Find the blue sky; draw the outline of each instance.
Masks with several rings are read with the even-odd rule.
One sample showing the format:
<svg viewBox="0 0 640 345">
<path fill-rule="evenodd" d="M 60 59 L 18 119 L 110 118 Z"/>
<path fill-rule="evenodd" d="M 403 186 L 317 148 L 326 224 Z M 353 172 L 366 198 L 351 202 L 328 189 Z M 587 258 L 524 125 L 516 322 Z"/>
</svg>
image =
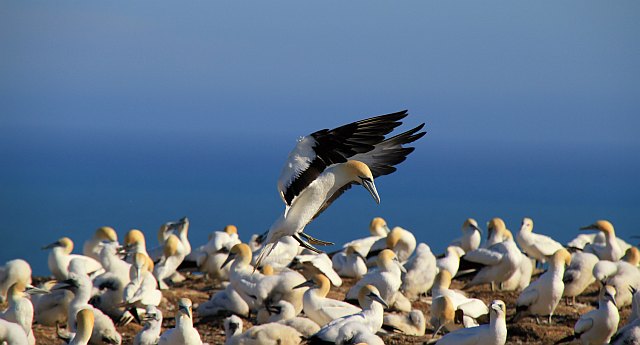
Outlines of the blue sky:
<svg viewBox="0 0 640 345">
<path fill-rule="evenodd" d="M 406 128 L 426 121 L 428 134 L 399 172 L 378 182 L 383 204 L 375 209 L 365 192 L 355 190 L 317 225 L 336 227 L 333 217 L 348 212 L 360 214 L 359 225 L 381 210 L 405 216 L 408 225 L 455 229 L 475 210 L 481 220 L 500 214 L 514 222 L 532 213 L 551 228 L 558 225 L 572 230 L 599 217 L 617 220 L 621 233 L 637 233 L 635 215 L 639 212 L 637 172 L 640 167 L 640 40 L 639 1 L 486 2 L 365 1 L 331 2 L 253 1 L 133 2 L 3 1 L 0 10 L 0 158 L 6 164 L 0 173 L 0 215 L 5 220 L 0 231 L 25 230 L 11 236 L 0 260 L 14 257 L 28 231 L 46 231 L 46 242 L 71 229 L 79 241 L 99 225 L 115 224 L 120 232 L 135 226 L 152 232 L 161 222 L 188 215 L 208 229 L 241 219 L 254 233 L 266 229 L 282 208 L 274 188 L 280 167 L 299 135 L 383 113 L 409 108 Z M 417 205 L 431 211 L 429 220 L 410 218 Z M 264 205 L 248 217 L 240 211 L 256 199 Z M 573 219 L 561 220 L 561 214 L 572 214 Z M 205 230 L 192 235 L 206 238 Z"/>
</svg>

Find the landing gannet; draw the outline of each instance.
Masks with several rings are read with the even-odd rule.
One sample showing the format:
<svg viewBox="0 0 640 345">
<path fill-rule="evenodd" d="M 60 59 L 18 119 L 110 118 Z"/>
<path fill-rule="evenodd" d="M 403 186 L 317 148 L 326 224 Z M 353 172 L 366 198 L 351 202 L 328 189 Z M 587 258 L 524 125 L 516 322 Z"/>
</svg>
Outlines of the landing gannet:
<svg viewBox="0 0 640 345">
<path fill-rule="evenodd" d="M 104 226 L 97 229 L 94 234 L 92 238 L 84 242 L 83 247 L 83 255 L 90 257 L 100 262 L 100 253 L 102 246 L 102 241 L 111 242 L 118 242 L 117 234 L 113 228 L 108 226 Z"/>
<path fill-rule="evenodd" d="M 258 344 L 298 345 L 301 341 L 302 335 L 292 327 L 277 323 L 270 323 L 252 327 L 243 333 L 243 323 L 241 319 L 234 314 L 224 320 L 224 325 L 226 337 L 225 345 Z"/>
<path fill-rule="evenodd" d="M 571 264 L 569 266 L 565 271 L 563 278 L 564 288 L 563 296 L 567 298 L 567 305 L 568 303 L 568 298 L 572 298 L 572 304 L 575 304 L 575 298 L 579 295 L 590 285 L 596 280 L 592 273 L 594 267 L 599 261 L 598 257 L 595 254 L 578 251 L 572 254 Z"/>
<path fill-rule="evenodd" d="M 303 300 L 303 309 L 306 316 L 319 325 L 323 326 L 333 320 L 347 315 L 351 315 L 360 312 L 361 309 L 349 303 L 332 299 L 326 297 L 330 289 L 330 283 L 328 278 L 321 274 L 317 274 L 312 279 L 293 288 L 311 287 L 304 293 Z"/>
<path fill-rule="evenodd" d="M 10 322 L 15 322 L 21 326 L 27 336 L 29 344 L 34 345 L 36 340 L 32 330 L 32 325 L 34 313 L 33 305 L 27 296 L 32 294 L 47 293 L 47 291 L 27 286 L 21 282 L 17 282 L 10 287 L 8 294 L 8 305 L 6 309 L 0 313 L 0 318 L 1 318 Z"/>
<path fill-rule="evenodd" d="M 161 311 L 155 306 L 151 305 L 146 307 L 143 326 L 143 328 L 136 335 L 133 342 L 134 345 L 154 345 L 158 344 L 160 336 L 163 316 Z"/>
<path fill-rule="evenodd" d="M 340 277 L 354 278 L 359 279 L 366 274 L 368 269 L 366 263 L 366 259 L 359 251 L 359 246 L 357 243 L 346 248 L 347 249 L 343 252 L 336 253 L 332 259 L 332 265 Z"/>
<path fill-rule="evenodd" d="M 558 341 L 556 344 L 569 341 L 578 338 L 583 345 L 599 344 L 608 344 L 612 335 L 617 331 L 619 320 L 619 313 L 617 308 L 615 299 L 616 291 L 612 286 L 605 285 L 601 290 L 599 296 L 599 304 L 598 308 L 590 311 L 579 318 L 574 327 L 574 334 Z"/>
<path fill-rule="evenodd" d="M 56 279 L 61 280 L 68 279 L 68 268 L 69 264 L 73 259 L 77 259 L 85 264 L 87 273 L 92 273 L 102 269 L 102 265 L 96 260 L 87 256 L 75 254 L 71 254 L 74 246 L 73 241 L 67 237 L 62 237 L 57 241 L 50 244 L 41 249 L 51 249 L 48 258 L 48 265 L 49 269 Z"/>
<path fill-rule="evenodd" d="M 448 246 L 446 250 L 446 254 L 443 258 L 437 259 L 436 264 L 438 270 L 445 270 L 450 271 L 451 275 L 455 277 L 458 271 L 460 262 L 460 256 L 464 254 L 464 250 L 460 247 L 452 246 Z"/>
<path fill-rule="evenodd" d="M 312 245 L 330 243 L 318 240 L 304 233 L 305 226 L 326 209 L 334 201 L 354 184 L 360 184 L 370 192 L 375 201 L 379 203 L 380 199 L 374 183 L 374 178 L 392 173 L 397 169 L 393 166 L 405 160 L 414 149 L 402 146 L 416 140 L 423 136 L 425 132 L 417 133 L 423 128 L 424 124 L 388 139 L 384 137 L 401 124 L 400 120 L 407 116 L 406 110 L 401 112 L 365 119 L 330 130 L 324 129 L 301 138 L 289 156 L 278 181 L 278 189 L 286 207 L 283 215 L 276 220 L 269 230 L 265 244 L 257 261 L 257 267 L 264 257 L 269 255 L 279 238 L 292 235 L 304 248 L 316 250 Z"/>
<path fill-rule="evenodd" d="M 464 252 L 468 252 L 479 248 L 481 241 L 481 231 L 476 220 L 472 218 L 468 218 L 462 225 L 462 237 L 456 239 L 450 243 L 450 246 L 456 246 L 462 248 Z"/>
<path fill-rule="evenodd" d="M 176 316 L 175 315 L 176 323 L 175 328 L 165 331 L 160 337 L 158 345 L 203 345 L 198 331 L 193 327 L 192 312 L 192 303 L 190 299 L 186 298 L 181 298 L 178 302 L 178 310 Z"/>
<path fill-rule="evenodd" d="M 386 248 L 378 255 L 377 259 L 378 269 L 369 272 L 350 288 L 346 295 L 346 300 L 353 300 L 357 298 L 361 289 L 365 286 L 370 284 L 376 287 L 379 292 L 382 299 L 386 301 L 389 305 L 393 304 L 395 295 L 399 290 L 402 283 L 401 274 L 404 269 L 399 262 L 394 252 Z"/>
<path fill-rule="evenodd" d="M 403 283 L 400 289 L 410 301 L 418 299 L 420 295 L 426 295 L 427 291 L 431 289 L 437 272 L 436 265 L 436 258 L 432 253 L 428 245 L 424 243 L 420 243 L 417 247 L 415 253 L 404 266 L 407 272 L 402 279 Z"/>
<path fill-rule="evenodd" d="M 364 323 L 371 332 L 376 333 L 381 329 L 383 322 L 383 310 L 388 307 L 385 301 L 381 298 L 377 288 L 372 285 L 366 285 L 360 289 L 358 296 L 358 300 L 362 308 L 362 312 L 336 319 L 323 326 L 311 339 L 313 341 L 314 339 L 332 342 L 336 341 L 339 332 L 341 328 L 351 322 L 355 322 Z"/>
<path fill-rule="evenodd" d="M 550 265 L 548 270 L 521 292 L 516 302 L 516 309 L 517 313 L 514 317 L 514 323 L 522 317 L 529 315 L 534 315 L 539 324 L 538 315 L 548 315 L 549 324 L 551 324 L 554 311 L 563 294 L 564 288 L 563 278 L 565 270 L 565 265 L 569 265 L 571 261 L 571 254 L 565 249 L 559 249 L 554 254 L 550 260 Z"/>
<path fill-rule="evenodd" d="M 504 302 L 500 300 L 494 300 L 490 305 L 490 324 L 486 324 L 470 328 L 466 328 L 451 332 L 444 336 L 435 343 L 438 345 L 446 345 L 450 344 L 459 345 L 503 345 L 506 343 L 507 331 L 505 316 L 506 316 L 506 307 Z"/>
<path fill-rule="evenodd" d="M 616 299 L 617 308 L 621 308 L 631 304 L 632 300 L 632 295 L 629 288 L 640 289 L 640 271 L 637 266 L 640 261 L 640 253 L 636 247 L 630 247 L 621 260 L 616 262 L 601 260 L 595 264 L 592 273 L 596 280 L 603 282 L 614 287 L 617 290 Z"/>
<path fill-rule="evenodd" d="M 165 290 L 169 288 L 167 282 L 176 272 L 176 270 L 187 254 L 187 248 L 184 247 L 183 244 L 177 236 L 172 234 L 168 236 L 163 248 L 163 254 L 159 262 L 155 265 L 153 273 L 158 283 L 161 290 Z"/>
<path fill-rule="evenodd" d="M 74 336 L 68 344 L 71 345 L 87 345 L 90 341 L 93 330 L 94 324 L 94 315 L 91 309 L 82 309 L 76 314 L 77 326 L 77 330 Z"/>
<path fill-rule="evenodd" d="M 495 226 L 492 231 L 496 238 L 506 238 L 501 242 L 499 242 L 486 248 L 479 248 L 473 251 L 466 253 L 463 258 L 468 261 L 474 262 L 484 266 L 480 270 L 474 277 L 472 281 L 467 284 L 465 288 L 481 284 L 489 283 L 493 291 L 495 287 L 495 283 L 501 283 L 507 280 L 518 270 L 523 259 L 528 260 L 520 251 L 517 247 L 511 236 L 510 232 L 502 227 Z M 491 229 L 491 223 L 489 228 Z"/>
<path fill-rule="evenodd" d="M 379 249 L 378 241 L 374 244 L 367 255 L 367 267 L 374 267 L 376 264 L 376 257 L 383 249 L 390 249 L 395 253 L 400 263 L 405 263 L 414 251 L 416 247 L 416 241 L 415 237 L 411 232 L 400 227 L 396 226 L 391 231 L 384 240 L 379 240 L 385 243 L 383 247 Z"/>
<path fill-rule="evenodd" d="M 21 259 L 6 261 L 5 265 L 0 267 L 0 304 L 5 301 L 9 289 L 15 282 L 21 282 L 26 285 L 28 285 L 32 283 L 31 275 L 32 271 L 29 263 Z"/>
<path fill-rule="evenodd" d="M 478 325 L 477 319 L 490 312 L 489 311 L 485 303 L 481 300 L 474 298 L 469 298 L 457 291 L 450 289 L 452 276 L 448 271 L 444 270 L 437 273 L 432 289 L 432 295 L 434 299 L 436 299 L 441 296 L 446 296 L 451 301 L 454 313 L 457 310 L 461 310 L 464 315 L 463 319 L 465 327 L 469 327 Z M 441 322 L 440 327 L 445 325 Z"/>
<path fill-rule="evenodd" d="M 599 220 L 593 224 L 580 228 L 580 230 L 597 230 L 605 234 L 605 244 L 597 244 L 593 243 L 585 246 L 584 252 L 592 253 L 598 256 L 602 260 L 617 261 L 623 256 L 623 252 L 616 238 L 614 228 L 610 222 L 605 220 Z"/>
<path fill-rule="evenodd" d="M 516 238 L 517 244 L 521 247 L 523 252 L 539 262 L 544 263 L 548 257 L 552 256 L 555 252 L 563 247 L 562 245 L 548 236 L 537 234 L 532 232 L 533 228 L 533 221 L 529 218 L 524 218 L 522 222 L 521 228 Z"/>
<path fill-rule="evenodd" d="M 309 337 L 316 333 L 320 330 L 320 326 L 316 323 L 308 318 L 301 317 L 297 317 L 294 307 L 291 303 L 281 300 L 274 304 L 267 306 L 267 308 L 271 314 L 267 321 L 268 323 L 275 322 L 294 328 L 305 337 Z"/>
<path fill-rule="evenodd" d="M 389 330 L 399 332 L 403 334 L 417 336 L 424 336 L 426 329 L 426 320 L 422 311 L 415 309 L 405 315 L 403 314 L 385 314 L 383 320 L 383 328 Z"/>
<path fill-rule="evenodd" d="M 0 318 L 0 343 L 5 343 L 8 345 L 28 345 L 27 336 L 22 328 L 18 324 L 11 322 L 5 320 Z"/>
</svg>

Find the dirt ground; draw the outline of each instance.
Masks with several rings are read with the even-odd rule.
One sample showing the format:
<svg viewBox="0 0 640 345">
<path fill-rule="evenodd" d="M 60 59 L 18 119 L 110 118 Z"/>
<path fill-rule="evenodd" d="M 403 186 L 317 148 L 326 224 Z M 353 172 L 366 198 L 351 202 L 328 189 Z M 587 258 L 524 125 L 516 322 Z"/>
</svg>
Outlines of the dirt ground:
<svg viewBox="0 0 640 345">
<path fill-rule="evenodd" d="M 577 299 L 577 307 L 567 306 L 562 300 L 556 310 L 552 325 L 548 325 L 544 319 L 539 326 L 533 318 L 524 318 L 516 324 L 508 324 L 508 333 L 507 344 L 553 344 L 558 340 L 572 333 L 574 325 L 580 315 L 594 308 L 597 298 L 597 285 L 593 284 L 582 296 Z M 174 326 L 174 316 L 178 298 L 188 297 L 196 304 L 207 300 L 216 290 L 211 288 L 210 283 L 201 276 L 189 275 L 187 280 L 174 286 L 170 290 L 164 291 L 164 298 L 160 307 L 164 315 L 163 328 L 170 328 Z M 204 342 L 211 344 L 224 344 L 225 337 L 222 324 L 224 317 L 215 317 L 199 318 L 196 313 L 194 322 Z M 470 288 L 467 292 L 470 296 L 481 299 L 486 302 L 496 299 L 504 300 L 508 309 L 507 321 L 515 314 L 515 302 L 518 292 L 491 292 L 488 286 Z M 419 337 L 396 334 L 382 336 L 386 344 L 422 344 L 431 338 L 432 328 L 427 324 L 427 335 Z M 35 325 L 33 329 L 37 340 L 37 344 L 47 345 L 65 343 L 57 338 L 55 328 Z M 123 337 L 123 344 L 131 344 L 134 336 L 143 327 L 132 323 L 126 326 L 118 328 Z M 333 288 L 328 297 L 339 299 L 343 299 L 349 287 L 353 284 L 353 280 L 345 279 L 343 285 L 338 288 Z M 429 321 L 429 304 L 424 300 L 420 300 L 413 303 L 413 307 L 422 311 Z M 629 305 L 620 311 L 621 320 L 620 325 L 624 325 L 630 313 Z M 454 280 L 452 288 L 461 288 L 465 283 Z M 248 329 L 252 323 L 245 319 L 244 329 Z"/>
</svg>

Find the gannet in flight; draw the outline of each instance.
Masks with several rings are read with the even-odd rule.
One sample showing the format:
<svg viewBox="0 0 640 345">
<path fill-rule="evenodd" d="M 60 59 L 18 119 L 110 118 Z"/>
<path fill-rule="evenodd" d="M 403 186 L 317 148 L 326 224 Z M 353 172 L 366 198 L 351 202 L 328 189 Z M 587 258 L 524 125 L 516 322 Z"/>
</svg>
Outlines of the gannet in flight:
<svg viewBox="0 0 640 345">
<path fill-rule="evenodd" d="M 424 127 L 424 123 L 402 134 L 385 139 L 386 135 L 402 124 L 400 120 L 407 116 L 407 110 L 357 121 L 331 130 L 327 129 L 320 130 L 299 139 L 297 144 L 289 155 L 278 181 L 279 194 L 285 203 L 285 211 L 270 227 L 265 244 L 256 263 L 258 267 L 263 258 L 271 252 L 279 239 L 285 236 L 292 236 L 305 248 L 319 252 L 312 244 L 328 245 L 332 243 L 316 239 L 303 232 L 306 225 L 319 215 L 334 201 L 354 184 L 360 184 L 369 192 L 378 204 L 380 199 L 374 183 L 374 178 L 392 173 L 397 169 L 393 166 L 405 160 L 414 148 L 402 146 L 422 137 L 426 132 L 418 132 Z"/>
</svg>

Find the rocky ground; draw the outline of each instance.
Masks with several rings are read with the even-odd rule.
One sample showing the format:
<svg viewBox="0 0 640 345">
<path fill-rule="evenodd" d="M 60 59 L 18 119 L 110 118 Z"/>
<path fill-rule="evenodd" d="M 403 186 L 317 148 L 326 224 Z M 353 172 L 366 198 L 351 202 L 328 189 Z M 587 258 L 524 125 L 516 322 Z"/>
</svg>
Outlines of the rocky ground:
<svg viewBox="0 0 640 345">
<path fill-rule="evenodd" d="M 552 325 L 548 325 L 545 320 L 539 326 L 533 318 L 525 318 L 516 324 L 508 324 L 508 333 L 507 344 L 552 344 L 573 332 L 573 326 L 581 314 L 593 309 L 596 303 L 598 286 L 594 284 L 579 298 L 576 307 L 568 306 L 562 301 L 556 310 Z M 163 323 L 163 328 L 170 328 L 174 326 L 173 314 L 175 314 L 177 299 L 184 297 L 188 297 L 196 304 L 207 300 L 211 294 L 215 292 L 210 286 L 210 282 L 206 281 L 202 276 L 190 275 L 187 280 L 164 292 L 165 298 L 160 306 L 165 317 Z M 212 344 L 223 344 L 225 339 L 224 331 L 222 325 L 224 317 L 216 317 L 200 318 L 195 314 L 195 324 L 201 335 L 203 341 Z M 496 299 L 504 300 L 508 308 L 507 321 L 515 314 L 515 302 L 518 296 L 518 292 L 491 292 L 487 286 L 468 289 L 469 295 L 481 299 L 486 302 Z M 406 336 L 399 334 L 386 335 L 382 337 L 386 344 L 421 344 L 430 339 L 432 331 L 428 324 L 427 335 L 420 337 Z M 55 327 L 47 327 L 35 325 L 34 330 L 38 345 L 63 344 L 57 337 Z M 118 328 L 123 336 L 123 344 L 130 344 L 136 333 L 141 329 L 141 325 L 133 324 Z M 341 287 L 332 289 L 329 298 L 343 299 L 349 287 L 353 284 L 352 280 L 346 279 Z M 426 299 L 414 302 L 414 308 L 422 310 L 428 321 L 429 317 L 429 305 Z M 621 325 L 625 324 L 630 312 L 630 307 L 625 307 L 621 312 Z M 452 288 L 459 288 L 463 287 L 463 282 L 454 281 Z M 244 330 L 251 326 L 251 320 L 245 320 Z"/>
</svg>

